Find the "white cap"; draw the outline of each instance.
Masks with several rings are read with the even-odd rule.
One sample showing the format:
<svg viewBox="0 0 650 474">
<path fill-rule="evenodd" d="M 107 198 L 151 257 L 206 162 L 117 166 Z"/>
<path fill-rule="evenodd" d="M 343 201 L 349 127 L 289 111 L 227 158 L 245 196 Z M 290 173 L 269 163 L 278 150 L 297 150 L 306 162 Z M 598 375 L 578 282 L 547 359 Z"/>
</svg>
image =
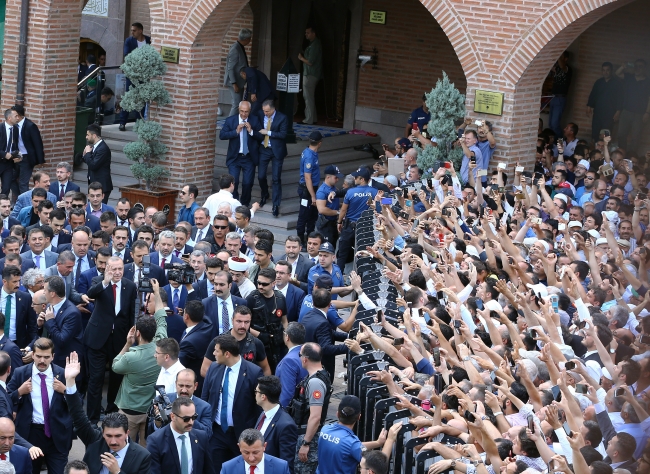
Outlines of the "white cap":
<svg viewBox="0 0 650 474">
<path fill-rule="evenodd" d="M 568 199 L 568 197 L 567 195 L 562 193 L 559 193 L 555 195 L 554 198 L 557 198 L 561 200 L 566 203 L 567 203 Z"/>
<path fill-rule="evenodd" d="M 631 245 L 629 241 L 625 239 L 617 239 L 617 244 L 620 246 L 627 247 L 631 247 Z"/>
<path fill-rule="evenodd" d="M 525 285 L 532 290 L 538 297 L 543 298 L 547 297 L 548 295 L 548 291 L 546 286 L 542 284 L 536 284 L 534 285 L 528 284 Z"/>
<path fill-rule="evenodd" d="M 608 379 L 608 380 L 613 381 L 613 378 L 609 372 L 605 367 L 603 367 L 601 368 L 602 376 L 603 376 Z"/>
<path fill-rule="evenodd" d="M 472 245 L 467 245 L 466 248 L 466 252 L 467 254 L 478 258 L 480 257 L 478 252 L 476 248 Z"/>
<path fill-rule="evenodd" d="M 573 227 L 577 227 L 582 228 L 582 223 L 579 221 L 571 221 L 568 223 L 568 227 L 570 228 Z"/>
<path fill-rule="evenodd" d="M 249 261 L 243 258 L 239 257 L 230 257 L 228 260 L 228 268 L 231 270 L 244 272 L 248 270 L 250 265 Z"/>
<path fill-rule="evenodd" d="M 608 242 L 606 238 L 601 238 L 603 237 L 596 239 L 596 246 L 598 246 L 602 244 L 607 244 Z"/>
<path fill-rule="evenodd" d="M 595 239 L 600 239 L 601 237 L 600 233 L 595 229 L 591 229 L 586 232 Z"/>
<path fill-rule="evenodd" d="M 587 171 L 590 169 L 590 165 L 589 161 L 585 160 L 586 159 L 581 159 L 576 166 L 580 166 L 584 167 Z"/>
</svg>

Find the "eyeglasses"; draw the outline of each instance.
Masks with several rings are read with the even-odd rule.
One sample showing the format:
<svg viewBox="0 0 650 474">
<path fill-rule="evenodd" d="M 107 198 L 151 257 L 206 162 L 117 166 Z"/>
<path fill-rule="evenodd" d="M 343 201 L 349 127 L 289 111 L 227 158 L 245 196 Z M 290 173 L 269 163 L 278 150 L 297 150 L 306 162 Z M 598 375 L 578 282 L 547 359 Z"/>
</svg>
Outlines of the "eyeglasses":
<svg viewBox="0 0 650 474">
<path fill-rule="evenodd" d="M 257 389 L 254 390 L 255 393 L 260 393 L 258 394 L 264 395 L 264 393 Z"/>
<path fill-rule="evenodd" d="M 216 229 L 221 230 L 226 229 L 230 226 L 219 226 L 213 225 L 213 228 Z"/>
<path fill-rule="evenodd" d="M 85 206 L 82 204 L 73 204 L 72 203 L 71 208 L 76 209 L 81 209 Z"/>
<path fill-rule="evenodd" d="M 266 287 L 272 284 L 272 282 L 266 282 L 258 281 L 256 285 Z"/>
<path fill-rule="evenodd" d="M 173 413 L 176 417 L 180 418 L 183 422 L 188 423 L 190 420 L 194 421 L 198 418 L 198 414 L 196 414 L 196 413 L 190 416 L 180 416 L 179 414 Z"/>
</svg>

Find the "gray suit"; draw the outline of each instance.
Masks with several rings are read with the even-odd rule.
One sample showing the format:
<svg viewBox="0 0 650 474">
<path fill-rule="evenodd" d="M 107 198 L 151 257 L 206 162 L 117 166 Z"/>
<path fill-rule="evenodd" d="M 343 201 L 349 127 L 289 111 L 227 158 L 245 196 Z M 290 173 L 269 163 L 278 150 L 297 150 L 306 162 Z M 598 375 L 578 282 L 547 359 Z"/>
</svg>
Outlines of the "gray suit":
<svg viewBox="0 0 650 474">
<path fill-rule="evenodd" d="M 243 67 L 248 67 L 248 59 L 243 45 L 237 41 L 229 48 L 224 77 L 224 83 L 223 85 L 229 88 L 232 98 L 232 104 L 229 116 L 235 115 L 238 111 L 239 102 L 241 102 L 245 83 L 239 72 Z M 232 84 L 237 84 L 239 88 L 239 92 L 235 92 Z"/>
<path fill-rule="evenodd" d="M 66 290 L 66 298 L 76 305 L 82 303 L 81 294 L 76 291 L 74 287 L 73 280 L 73 275 L 72 271 L 66 278 L 59 274 L 58 269 L 56 264 L 49 267 L 45 270 L 44 275 L 46 278 L 52 276 L 59 276 L 64 279 Z"/>
<path fill-rule="evenodd" d="M 56 264 L 58 256 L 58 253 L 51 252 L 47 250 L 44 250 L 43 254 L 41 254 L 45 256 L 45 263 L 46 269 Z M 20 255 L 23 260 L 27 259 L 34 262 L 34 266 L 36 263 L 33 254 L 31 250 L 25 252 L 20 254 Z"/>
</svg>

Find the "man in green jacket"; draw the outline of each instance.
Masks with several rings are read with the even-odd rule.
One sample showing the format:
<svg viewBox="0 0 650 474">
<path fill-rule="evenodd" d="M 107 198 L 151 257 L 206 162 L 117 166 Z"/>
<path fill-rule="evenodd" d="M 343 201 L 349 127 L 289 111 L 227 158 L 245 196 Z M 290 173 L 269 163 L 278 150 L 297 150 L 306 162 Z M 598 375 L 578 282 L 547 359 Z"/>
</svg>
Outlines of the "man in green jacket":
<svg viewBox="0 0 650 474">
<path fill-rule="evenodd" d="M 148 409 L 154 396 L 154 386 L 160 371 L 155 359 L 156 341 L 167 337 L 167 327 L 165 306 L 161 298 L 159 285 L 156 279 L 151 279 L 155 309 L 154 316 L 142 316 L 138 318 L 135 326 L 129 331 L 125 345 L 121 351 L 114 359 L 112 365 L 112 370 L 116 373 L 124 376 L 115 402 L 120 412 L 125 414 L 129 421 L 129 436 L 134 443 L 139 434 L 139 445 L 146 447 L 145 432 Z"/>
<path fill-rule="evenodd" d="M 322 77 L 322 48 L 320 39 L 316 37 L 316 30 L 312 27 L 306 28 L 305 36 L 310 43 L 303 54 L 298 55 L 299 60 L 304 63 L 303 72 L 303 95 L 305 102 L 305 117 L 303 123 L 311 125 L 317 122 L 317 115 L 315 103 L 315 90 L 318 82 Z"/>
</svg>

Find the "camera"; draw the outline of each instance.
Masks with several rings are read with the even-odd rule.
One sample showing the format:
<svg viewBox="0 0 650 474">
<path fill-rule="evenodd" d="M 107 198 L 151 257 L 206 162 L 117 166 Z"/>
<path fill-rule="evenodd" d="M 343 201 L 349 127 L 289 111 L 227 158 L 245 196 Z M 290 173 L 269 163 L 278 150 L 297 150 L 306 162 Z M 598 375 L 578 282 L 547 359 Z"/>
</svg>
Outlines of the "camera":
<svg viewBox="0 0 650 474">
<path fill-rule="evenodd" d="M 151 284 L 150 273 L 151 266 L 149 254 L 142 257 L 142 271 L 138 286 L 138 291 L 141 293 L 153 293 L 153 288 Z"/>
<path fill-rule="evenodd" d="M 171 419 L 170 416 L 172 412 L 172 404 L 166 393 L 164 385 L 155 385 L 155 390 L 159 393 L 153 400 L 149 415 L 161 424 L 161 427 L 165 426 L 170 423 Z M 158 407 L 158 414 L 155 414 L 154 407 Z"/>
<path fill-rule="evenodd" d="M 170 265 L 170 269 L 167 274 L 167 278 L 168 280 L 177 282 L 184 285 L 187 284 L 192 284 L 195 280 L 195 274 L 194 270 L 190 264 L 184 263 L 175 263 Z"/>
</svg>

